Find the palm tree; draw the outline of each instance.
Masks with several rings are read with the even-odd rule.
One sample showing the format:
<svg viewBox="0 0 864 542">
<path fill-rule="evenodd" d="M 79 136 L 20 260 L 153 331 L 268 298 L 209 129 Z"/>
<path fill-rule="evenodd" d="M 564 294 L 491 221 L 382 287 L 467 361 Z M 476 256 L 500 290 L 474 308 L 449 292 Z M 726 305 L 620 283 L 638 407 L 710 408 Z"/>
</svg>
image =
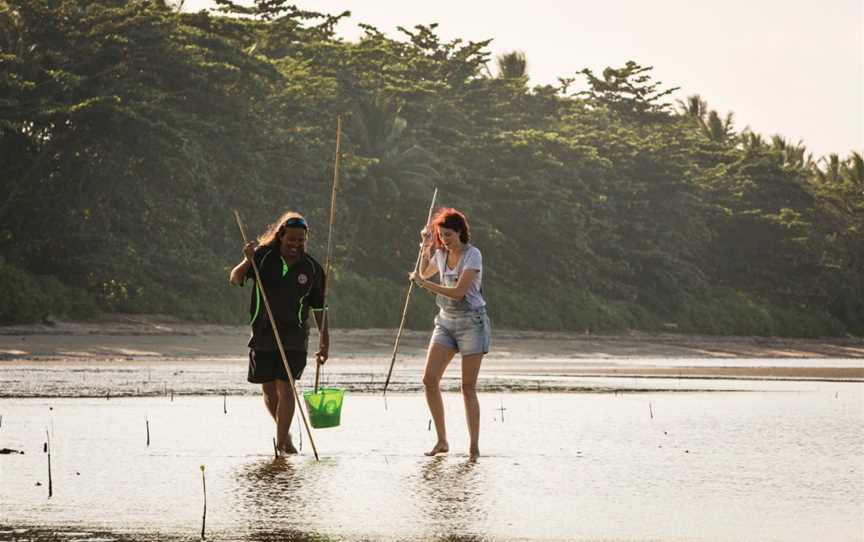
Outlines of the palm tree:
<svg viewBox="0 0 864 542">
<path fill-rule="evenodd" d="M 746 150 L 757 150 L 763 148 L 766 144 L 762 136 L 752 131 L 748 128 L 741 133 L 739 140 L 741 147 Z"/>
<path fill-rule="evenodd" d="M 860 152 L 853 152 L 847 159 L 842 160 L 836 152 L 822 158 L 814 165 L 812 181 L 818 186 L 837 197 L 842 203 L 842 207 L 850 213 L 859 212 L 864 209 L 864 158 Z"/>
<path fill-rule="evenodd" d="M 382 92 L 373 92 L 356 98 L 345 127 L 345 145 L 354 167 L 352 175 L 346 175 L 345 190 L 353 205 L 349 212 L 351 227 L 344 231 L 348 246 L 347 261 L 368 257 L 370 248 L 375 246 L 394 255 L 400 250 L 402 240 L 416 237 L 416 231 L 410 229 L 413 225 L 396 219 L 401 208 L 414 205 L 421 208 L 442 176 L 435 168 L 438 160 L 434 153 L 423 147 L 402 112 L 403 101 Z M 383 264 L 386 258 L 371 265 L 383 276 L 393 272 L 392 266 Z M 387 223 L 387 232 L 380 231 Z"/>
<path fill-rule="evenodd" d="M 402 115 L 402 101 L 377 93 L 357 99 L 347 125 L 346 135 L 350 144 L 354 146 L 357 155 L 367 160 L 367 170 L 373 182 L 381 181 L 392 182 L 398 185 L 411 184 L 410 188 L 417 188 L 438 175 L 432 166 L 436 159 L 433 153 L 419 146 L 408 129 L 409 123 Z M 391 186 L 388 188 L 399 190 L 402 186 Z"/>
<path fill-rule="evenodd" d="M 864 287 L 860 271 L 864 269 L 864 253 L 862 239 L 864 235 L 864 157 L 858 152 L 854 152 L 844 161 L 836 153 L 822 158 L 814 166 L 811 182 L 815 187 L 825 208 L 833 218 L 833 229 L 837 237 L 844 241 L 846 266 L 859 278 L 857 292 L 850 293 L 849 300 L 861 299 L 860 293 Z M 854 308 L 855 313 L 860 314 L 860 308 Z"/>
<path fill-rule="evenodd" d="M 702 123 L 707 115 L 708 109 L 707 103 L 698 93 L 690 96 L 684 101 L 678 99 L 679 111 L 683 114 L 700 123 Z"/>
<path fill-rule="evenodd" d="M 842 163 L 837 153 L 830 153 L 827 157 L 823 157 L 818 161 L 818 165 L 814 171 L 816 180 L 822 185 L 834 185 L 842 182 Z"/>
<path fill-rule="evenodd" d="M 853 151 L 849 158 L 847 160 L 844 169 L 844 175 L 849 183 L 858 188 L 861 195 L 864 195 L 864 157 L 860 152 Z"/>
<path fill-rule="evenodd" d="M 700 133 L 712 141 L 720 143 L 730 141 L 733 137 L 734 133 L 733 124 L 733 115 L 731 112 L 726 115 L 725 119 L 721 119 L 716 110 L 709 110 L 707 102 L 698 94 L 690 95 L 685 101 L 678 100 L 679 108 L 679 112 L 692 120 L 697 127 Z"/>
<path fill-rule="evenodd" d="M 801 140 L 796 144 L 792 144 L 780 135 L 773 135 L 771 142 L 771 147 L 782 154 L 784 165 L 796 169 L 812 170 L 814 165 L 812 158 L 812 153 L 807 152 L 806 147 Z"/>
<path fill-rule="evenodd" d="M 711 141 L 718 142 L 725 142 L 731 140 L 734 134 L 733 123 L 733 113 L 729 112 L 724 119 L 721 119 L 715 110 L 711 110 L 705 123 L 703 128 L 703 132 Z"/>
<path fill-rule="evenodd" d="M 527 78 L 527 60 L 525 54 L 519 51 L 514 51 L 497 56 L 496 60 L 498 71 L 498 78 L 511 79 Z"/>
</svg>

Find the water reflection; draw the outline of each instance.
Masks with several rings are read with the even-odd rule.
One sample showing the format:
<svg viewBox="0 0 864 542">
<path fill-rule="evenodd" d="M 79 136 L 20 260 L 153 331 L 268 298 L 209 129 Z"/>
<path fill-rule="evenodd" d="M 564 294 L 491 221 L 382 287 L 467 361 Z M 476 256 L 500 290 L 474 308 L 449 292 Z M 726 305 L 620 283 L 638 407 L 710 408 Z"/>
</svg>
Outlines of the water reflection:
<svg viewBox="0 0 864 542">
<path fill-rule="evenodd" d="M 262 527 L 260 531 L 254 531 L 247 534 L 243 539 L 253 542 L 326 542 L 337 539 L 313 533 L 305 532 L 293 529 L 273 528 Z"/>
<path fill-rule="evenodd" d="M 320 432 L 321 448 L 334 455 L 317 462 L 308 454 L 274 461 L 267 446 L 255 447 L 262 455 L 248 455 L 273 423 L 261 418 L 260 397 L 236 398 L 222 416 L 222 401 L 207 397 L 166 400 L 98 400 L 0 400 L 3 445 L 28 451 L 25 455 L 0 456 L 0 540 L 71 541 L 96 540 L 192 540 L 200 532 L 202 486 L 197 465 L 207 463 L 208 540 L 361 540 L 394 542 L 580 539 L 735 540 L 743 538 L 799 541 L 860 539 L 864 467 L 864 391 L 859 384 L 823 384 L 802 393 L 623 394 L 619 397 L 584 394 L 505 395 L 506 423 L 484 425 L 484 448 L 494 452 L 472 463 L 459 453 L 437 458 L 418 457 L 429 435 L 416 427 L 427 419 L 426 405 L 412 397 L 397 397 L 384 426 L 379 397 L 352 397 L 352 419 L 337 432 Z M 41 445 L 51 406 L 56 417 L 55 496 L 48 501 L 45 488 L 32 485 L 45 477 L 46 462 Z M 145 449 L 140 423 L 147 409 L 156 444 Z M 520 442 L 518 453 L 502 455 L 517 438 Z M 785 390 L 785 384 L 764 383 L 774 390 Z"/>
<path fill-rule="evenodd" d="M 314 490 L 316 485 L 315 474 L 317 470 L 307 463 L 305 458 L 298 457 L 261 459 L 239 466 L 233 478 L 236 483 L 233 493 L 237 501 L 236 509 L 243 518 L 239 520 L 246 523 L 245 539 L 256 541 L 274 541 L 281 540 L 301 542 L 328 540 L 314 529 L 315 519 L 324 499 L 323 492 Z"/>
<path fill-rule="evenodd" d="M 420 512 L 426 518 L 429 529 L 424 538 L 450 542 L 481 542 L 486 540 L 483 530 L 487 517 L 483 494 L 484 484 L 481 460 L 467 458 L 454 464 L 449 461 L 447 456 L 437 456 L 424 461 L 415 480 Z"/>
</svg>

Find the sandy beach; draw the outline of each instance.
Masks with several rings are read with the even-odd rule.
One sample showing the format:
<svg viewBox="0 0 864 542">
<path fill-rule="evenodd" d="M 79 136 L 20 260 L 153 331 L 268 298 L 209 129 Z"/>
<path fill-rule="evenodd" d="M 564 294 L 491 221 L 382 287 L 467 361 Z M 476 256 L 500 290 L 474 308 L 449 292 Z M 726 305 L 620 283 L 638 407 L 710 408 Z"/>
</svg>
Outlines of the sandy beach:
<svg viewBox="0 0 864 542">
<path fill-rule="evenodd" d="M 489 372 L 577 376 L 778 379 L 864 380 L 864 338 L 804 339 L 633 333 L 612 335 L 504 330 L 493 331 L 493 349 L 486 359 L 484 370 Z M 39 362 L 96 363 L 103 362 L 192 362 L 199 361 L 235 363 L 246 358 L 247 327 L 187 323 L 156 316 L 120 315 L 101 322 L 60 322 L 49 325 L 11 326 L 0 327 L 0 362 L 24 363 Z M 339 330 L 332 331 L 330 368 L 339 372 L 360 364 L 387 365 L 392 355 L 395 329 Z M 405 331 L 400 342 L 397 366 L 410 370 L 421 370 L 429 331 Z"/>
</svg>

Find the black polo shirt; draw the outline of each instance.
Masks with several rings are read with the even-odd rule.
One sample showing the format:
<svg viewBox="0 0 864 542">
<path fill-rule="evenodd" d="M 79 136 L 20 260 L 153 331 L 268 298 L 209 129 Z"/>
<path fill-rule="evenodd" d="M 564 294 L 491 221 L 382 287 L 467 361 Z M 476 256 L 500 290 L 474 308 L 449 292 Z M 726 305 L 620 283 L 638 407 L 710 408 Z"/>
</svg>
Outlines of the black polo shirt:
<svg viewBox="0 0 864 542">
<path fill-rule="evenodd" d="M 325 272 L 321 265 L 308 254 L 302 253 L 297 261 L 290 265 L 285 262 L 281 255 L 278 247 L 263 246 L 256 249 L 254 258 L 285 350 L 308 351 L 308 341 L 310 325 L 309 318 L 310 309 L 322 309 L 324 305 Z M 250 322 L 252 333 L 248 346 L 253 349 L 274 351 L 278 348 L 259 288 L 255 281 L 254 269 L 250 266 L 245 277 L 253 279 L 253 287 L 250 306 Z"/>
</svg>

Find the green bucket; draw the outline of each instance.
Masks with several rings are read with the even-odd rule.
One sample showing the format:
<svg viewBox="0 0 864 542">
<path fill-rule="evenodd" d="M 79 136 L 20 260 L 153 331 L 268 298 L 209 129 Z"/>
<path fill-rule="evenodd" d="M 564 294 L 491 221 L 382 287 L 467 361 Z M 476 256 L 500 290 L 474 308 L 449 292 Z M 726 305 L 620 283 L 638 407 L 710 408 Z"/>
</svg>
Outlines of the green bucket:
<svg viewBox="0 0 864 542">
<path fill-rule="evenodd" d="M 317 393 L 310 391 L 304 393 L 304 398 L 309 415 L 309 421 L 313 428 L 326 428 L 339 426 L 340 422 L 341 412 L 344 394 L 344 390 L 336 388 L 319 388 Z"/>
</svg>

